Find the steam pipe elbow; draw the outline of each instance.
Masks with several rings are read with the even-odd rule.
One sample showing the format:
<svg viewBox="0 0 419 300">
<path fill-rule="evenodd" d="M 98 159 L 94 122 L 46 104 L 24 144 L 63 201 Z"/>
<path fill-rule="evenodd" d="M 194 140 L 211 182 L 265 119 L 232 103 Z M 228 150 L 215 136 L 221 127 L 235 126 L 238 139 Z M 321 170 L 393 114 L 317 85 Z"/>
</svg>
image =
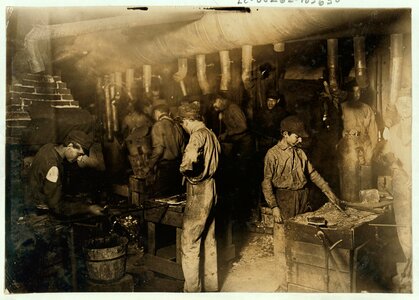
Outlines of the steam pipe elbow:
<svg viewBox="0 0 419 300">
<path fill-rule="evenodd" d="M 242 79 L 244 86 L 245 89 L 248 90 L 251 88 L 251 76 L 252 56 L 252 46 L 250 45 L 246 45 L 242 47 Z"/>
<path fill-rule="evenodd" d="M 228 50 L 224 50 L 219 52 L 220 58 L 221 71 L 220 90 L 228 90 L 229 84 L 231 81 L 230 61 L 229 52 Z"/>
<path fill-rule="evenodd" d="M 206 68 L 205 55 L 201 54 L 196 56 L 197 70 L 197 77 L 199 85 L 202 91 L 203 95 L 209 94 L 210 93 L 210 89 L 209 84 L 207 80 L 206 73 Z"/>
</svg>

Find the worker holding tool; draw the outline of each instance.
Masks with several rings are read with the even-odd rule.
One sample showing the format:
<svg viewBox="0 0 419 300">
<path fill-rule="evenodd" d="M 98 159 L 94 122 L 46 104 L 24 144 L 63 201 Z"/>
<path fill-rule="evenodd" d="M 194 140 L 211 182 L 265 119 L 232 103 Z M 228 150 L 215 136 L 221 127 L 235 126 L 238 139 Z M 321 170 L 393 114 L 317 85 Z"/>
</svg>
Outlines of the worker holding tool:
<svg viewBox="0 0 419 300">
<path fill-rule="evenodd" d="M 215 236 L 215 208 L 217 200 L 216 185 L 213 176 L 217 170 L 221 148 L 216 136 L 202 121 L 199 111 L 199 107 L 191 103 L 179 107 L 179 121 L 190 137 L 184 153 L 180 167 L 180 172 L 185 176 L 187 183 L 186 187 L 187 195 L 183 223 L 183 229 L 181 238 L 182 260 L 182 268 L 185 280 L 184 287 L 184 292 L 199 292 L 203 291 L 212 292 L 218 291 L 217 250 Z M 199 269 L 203 266 L 203 275 Z"/>
<path fill-rule="evenodd" d="M 327 183 L 314 168 L 303 150 L 298 147 L 304 137 L 309 137 L 304 127 L 304 123 L 296 116 L 289 116 L 281 121 L 280 127 L 282 136 L 280 141 L 268 151 L 265 157 L 264 168 L 264 178 L 262 184 L 262 191 L 269 206 L 271 207 L 275 223 L 274 230 L 274 245 L 275 255 L 279 260 L 279 265 L 282 270 L 279 270 L 281 274 L 279 290 L 285 291 L 286 287 L 284 241 L 283 221 L 303 213 L 307 211 L 309 195 L 309 190 L 307 186 L 308 179 L 318 186 L 322 192 L 326 195 L 330 202 L 339 208 L 339 200 Z"/>
</svg>

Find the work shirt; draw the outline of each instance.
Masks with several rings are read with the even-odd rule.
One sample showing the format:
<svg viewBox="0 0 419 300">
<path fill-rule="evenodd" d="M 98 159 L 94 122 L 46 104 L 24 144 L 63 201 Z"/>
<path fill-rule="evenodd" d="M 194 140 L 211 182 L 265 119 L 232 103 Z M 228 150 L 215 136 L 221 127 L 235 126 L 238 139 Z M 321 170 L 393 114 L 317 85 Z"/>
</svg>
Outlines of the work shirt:
<svg viewBox="0 0 419 300">
<path fill-rule="evenodd" d="M 181 128 L 173 119 L 166 115 L 162 115 L 159 119 L 153 126 L 151 130 L 152 149 L 152 153 L 149 160 L 149 167 L 153 168 L 157 162 L 165 160 L 171 161 L 172 160 L 180 159 L 184 149 L 185 145 L 185 140 L 183 132 Z"/>
<path fill-rule="evenodd" d="M 368 136 L 371 143 L 371 148 L 374 149 L 378 141 L 378 131 L 374 112 L 370 106 L 360 101 L 343 102 L 342 105 L 342 115 L 344 132 L 343 133 L 344 137 L 347 134 Z"/>
<path fill-rule="evenodd" d="M 243 112 L 237 104 L 229 102 L 226 107 L 224 111 L 221 112 L 223 122 L 225 126 L 225 132 L 228 136 L 232 136 L 236 135 L 241 134 L 247 131 L 247 127 L 246 118 Z"/>
<path fill-rule="evenodd" d="M 330 191 L 330 188 L 328 184 L 314 168 L 308 159 L 305 153 L 302 149 L 295 147 L 290 147 L 286 142 L 284 138 L 273 147 L 269 149 L 265 157 L 264 172 L 264 179 L 262 183 L 262 188 L 265 199 L 271 208 L 278 206 L 275 195 L 275 189 L 300 190 L 306 187 L 307 180 L 307 175 L 323 192 Z"/>
<path fill-rule="evenodd" d="M 63 159 L 55 149 L 55 144 L 47 144 L 42 146 L 34 158 L 29 173 L 29 189 L 32 202 L 31 204 L 35 206 L 47 206 L 53 209 L 57 207 L 61 196 L 63 167 Z"/>
<path fill-rule="evenodd" d="M 181 165 L 180 166 L 180 170 L 187 178 L 189 182 L 194 183 L 200 182 L 213 176 L 217 169 L 221 148 L 217 138 L 214 133 L 210 130 L 201 122 L 199 127 L 193 129 L 191 133 L 188 145 L 186 146 Z"/>
</svg>

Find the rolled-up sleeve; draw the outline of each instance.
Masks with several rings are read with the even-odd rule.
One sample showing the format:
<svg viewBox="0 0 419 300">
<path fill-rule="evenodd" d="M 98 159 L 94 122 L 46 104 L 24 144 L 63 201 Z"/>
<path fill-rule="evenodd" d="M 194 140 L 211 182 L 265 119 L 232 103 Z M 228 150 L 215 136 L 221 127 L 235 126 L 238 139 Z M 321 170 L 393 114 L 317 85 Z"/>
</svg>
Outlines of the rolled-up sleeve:
<svg viewBox="0 0 419 300">
<path fill-rule="evenodd" d="M 331 190 L 328 184 L 323 178 L 314 168 L 310 161 L 307 160 L 307 170 L 309 174 L 311 180 L 323 193 L 331 191 Z"/>
</svg>

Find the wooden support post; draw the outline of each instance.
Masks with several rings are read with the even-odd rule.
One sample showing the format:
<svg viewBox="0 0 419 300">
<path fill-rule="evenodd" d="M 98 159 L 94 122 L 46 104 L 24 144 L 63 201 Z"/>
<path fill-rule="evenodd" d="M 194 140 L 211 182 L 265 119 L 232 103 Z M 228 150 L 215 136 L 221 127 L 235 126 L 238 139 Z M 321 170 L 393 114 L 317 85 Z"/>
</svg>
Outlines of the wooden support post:
<svg viewBox="0 0 419 300">
<path fill-rule="evenodd" d="M 179 264 L 181 264 L 182 251 L 181 250 L 181 236 L 183 231 L 182 228 L 177 227 L 176 230 L 176 262 Z"/>
<path fill-rule="evenodd" d="M 147 222 L 148 236 L 148 251 L 146 251 L 152 255 L 156 255 L 156 233 L 155 224 L 152 222 Z"/>
</svg>

